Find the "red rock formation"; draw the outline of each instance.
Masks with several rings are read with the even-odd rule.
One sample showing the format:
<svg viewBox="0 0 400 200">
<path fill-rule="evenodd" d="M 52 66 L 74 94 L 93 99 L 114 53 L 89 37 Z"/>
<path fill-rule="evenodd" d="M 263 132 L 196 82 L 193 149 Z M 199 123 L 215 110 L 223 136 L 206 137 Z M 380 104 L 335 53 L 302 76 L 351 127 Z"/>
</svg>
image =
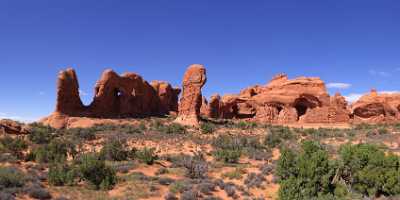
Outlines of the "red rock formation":
<svg viewBox="0 0 400 200">
<path fill-rule="evenodd" d="M 57 87 L 57 99 L 56 108 L 55 112 L 63 113 L 67 115 L 80 115 L 84 107 L 79 95 L 79 86 L 77 76 L 75 72 L 71 67 L 66 70 L 60 72 L 58 76 Z"/>
<path fill-rule="evenodd" d="M 24 134 L 28 134 L 29 132 L 25 126 L 24 125 L 12 120 L 7 119 L 4 119 L 0 120 L 0 133 L 11 134 L 19 135 Z"/>
<path fill-rule="evenodd" d="M 333 97 L 329 96 L 326 90 L 325 85 L 319 78 L 313 78 L 301 77 L 291 80 L 283 73 L 274 77 L 267 85 L 250 87 L 243 90 L 237 95 L 226 95 L 214 105 L 209 105 L 211 109 L 216 110 L 218 114 L 213 116 L 209 115 L 208 117 L 248 119 L 269 123 L 287 124 L 288 123 L 324 123 L 349 122 L 349 114 L 346 108 L 347 104 L 343 97 L 338 94 Z"/>
<path fill-rule="evenodd" d="M 93 103 L 90 106 L 90 112 L 93 117 L 107 118 L 130 117 L 137 117 L 167 114 L 165 113 L 161 113 L 162 107 L 158 95 L 152 86 L 139 75 L 132 73 L 126 73 L 120 76 L 112 70 L 106 70 L 103 74 L 101 79 L 96 83 L 95 90 L 95 95 Z"/>
<path fill-rule="evenodd" d="M 180 100 L 179 111 L 178 118 L 174 121 L 183 125 L 194 126 L 199 126 L 199 119 L 200 111 L 202 103 L 202 96 L 201 89 L 206 82 L 206 70 L 203 65 L 193 64 L 187 70 L 184 76 L 183 81 L 183 90 L 181 99 Z"/>
<path fill-rule="evenodd" d="M 154 81 L 152 86 L 140 76 L 133 73 L 126 73 L 121 76 L 111 70 L 104 71 L 100 80 L 96 83 L 94 101 L 88 106 L 84 106 L 79 96 L 79 86 L 76 74 L 72 68 L 65 71 L 61 71 L 58 77 L 57 98 L 56 110 L 53 114 L 42 121 L 56 128 L 63 128 L 68 126 L 69 117 L 84 117 L 107 118 L 120 118 L 133 117 L 156 116 L 163 115 L 178 111 L 178 96 L 181 89 L 173 88 L 167 82 Z"/>
<path fill-rule="evenodd" d="M 388 122 L 392 122 L 400 120 L 400 93 L 391 94 L 385 93 L 378 94 L 376 90 L 371 90 L 371 93 L 363 96 L 351 106 L 351 111 L 354 117 L 354 122 L 359 123 L 363 122 L 370 123 Z"/>
<path fill-rule="evenodd" d="M 161 81 L 152 81 L 151 84 L 154 89 L 158 95 L 159 100 L 160 98 L 161 107 L 160 111 L 163 113 L 174 112 L 178 112 L 178 97 L 182 89 L 178 88 L 173 88 L 169 83 Z"/>
</svg>

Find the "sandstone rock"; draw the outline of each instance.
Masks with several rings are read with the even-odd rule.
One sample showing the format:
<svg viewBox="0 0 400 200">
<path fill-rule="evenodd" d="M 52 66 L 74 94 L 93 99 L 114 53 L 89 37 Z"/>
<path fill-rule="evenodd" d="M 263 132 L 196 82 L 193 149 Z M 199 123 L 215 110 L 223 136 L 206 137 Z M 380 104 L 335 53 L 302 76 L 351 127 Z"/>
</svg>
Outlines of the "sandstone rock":
<svg viewBox="0 0 400 200">
<path fill-rule="evenodd" d="M 363 122 L 370 123 L 388 122 L 392 122 L 400 120 L 400 93 L 391 94 L 385 93 L 379 94 L 376 90 L 372 89 L 370 93 L 363 96 L 351 106 L 351 112 L 354 117 L 354 122 L 359 123 Z"/>
<path fill-rule="evenodd" d="M 210 101 L 208 104 L 208 108 L 207 115 L 209 118 L 219 118 L 221 115 L 221 97 L 217 94 L 211 96 Z"/>
<path fill-rule="evenodd" d="M 183 81 L 183 90 L 181 99 L 180 100 L 179 111 L 178 118 L 174 121 L 183 125 L 194 126 L 199 126 L 199 120 L 200 110 L 202 102 L 202 96 L 201 89 L 206 82 L 206 70 L 203 65 L 193 64 L 187 70 L 184 76 Z"/>
<path fill-rule="evenodd" d="M 160 100 L 160 108 L 159 110 L 161 113 L 178 112 L 178 97 L 182 89 L 178 88 L 173 88 L 169 83 L 162 81 L 152 81 L 151 84 L 154 89 Z"/>
<path fill-rule="evenodd" d="M 237 95 L 226 95 L 215 105 L 211 105 L 211 100 L 209 106 L 213 109 L 219 109 L 213 112 L 219 114 L 212 116 L 216 118 L 224 118 L 249 119 L 266 123 L 275 123 L 279 124 L 296 123 L 326 123 L 349 122 L 349 113 L 347 109 L 347 104 L 343 97 L 338 94 L 331 98 L 326 90 L 324 82 L 318 78 L 301 77 L 291 80 L 284 74 L 280 74 L 272 78 L 272 79 L 267 85 L 263 86 L 258 85 L 244 89 Z"/>
<path fill-rule="evenodd" d="M 60 72 L 58 76 L 57 87 L 57 95 L 56 112 L 63 113 L 69 115 L 80 115 L 84 107 L 79 94 L 79 86 L 77 77 L 76 72 L 71 67 L 66 70 Z"/>
<path fill-rule="evenodd" d="M 28 134 L 29 132 L 26 127 L 22 124 L 12 120 L 7 119 L 4 119 L 0 120 L 0 133 L 11 134 L 21 135 L 22 134 Z"/>
<path fill-rule="evenodd" d="M 95 93 L 93 101 L 89 106 L 84 106 L 79 96 L 79 86 L 76 74 L 73 69 L 68 69 L 59 73 L 57 91 L 57 102 L 55 111 L 53 114 L 41 121 L 54 127 L 61 128 L 68 126 L 68 117 L 115 118 L 140 117 L 151 116 L 159 116 L 168 114 L 171 112 L 177 112 L 178 108 L 178 97 L 181 89 L 174 88 L 168 83 L 160 81 L 154 81 L 151 85 L 140 76 L 134 73 L 127 73 L 120 75 L 111 70 L 104 71 L 100 79 L 95 86 Z"/>
<path fill-rule="evenodd" d="M 208 102 L 206 98 L 207 97 L 202 96 L 202 101 L 200 109 L 200 115 L 203 116 L 207 116 L 208 118 L 209 114 L 209 107 Z"/>
</svg>

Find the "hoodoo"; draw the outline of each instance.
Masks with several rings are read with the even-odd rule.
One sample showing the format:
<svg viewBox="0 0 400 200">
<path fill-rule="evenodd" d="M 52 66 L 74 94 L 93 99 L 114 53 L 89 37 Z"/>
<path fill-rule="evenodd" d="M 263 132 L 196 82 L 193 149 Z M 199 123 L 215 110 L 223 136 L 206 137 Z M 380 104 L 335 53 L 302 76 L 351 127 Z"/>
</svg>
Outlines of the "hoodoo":
<svg viewBox="0 0 400 200">
<path fill-rule="evenodd" d="M 199 121 L 200 111 L 202 103 L 202 95 L 201 90 L 206 82 L 206 70 L 204 66 L 199 64 L 192 64 L 187 70 L 184 76 L 182 86 L 183 84 L 183 90 L 181 100 L 180 98 L 179 112 L 178 116 L 175 122 L 185 125 L 192 126 L 199 126 Z"/>
</svg>

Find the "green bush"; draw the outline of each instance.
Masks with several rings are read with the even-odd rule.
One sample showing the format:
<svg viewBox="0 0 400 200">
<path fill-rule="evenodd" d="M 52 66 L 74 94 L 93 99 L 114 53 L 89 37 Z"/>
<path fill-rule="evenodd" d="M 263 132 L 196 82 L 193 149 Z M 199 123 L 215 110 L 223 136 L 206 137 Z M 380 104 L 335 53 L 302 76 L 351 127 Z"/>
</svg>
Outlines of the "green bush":
<svg viewBox="0 0 400 200">
<path fill-rule="evenodd" d="M 96 129 L 96 125 L 94 128 L 76 128 L 68 129 L 67 132 L 68 135 L 72 135 L 75 139 L 82 140 L 91 141 L 96 139 L 96 135 L 95 133 Z"/>
<path fill-rule="evenodd" d="M 264 143 L 267 147 L 272 148 L 274 148 L 278 146 L 282 141 L 282 140 L 279 135 L 274 133 L 269 133 L 271 134 L 267 134 L 265 138 Z"/>
<path fill-rule="evenodd" d="M 257 128 L 258 126 L 256 122 L 249 122 L 245 121 L 241 121 L 237 123 L 236 122 L 235 127 L 243 130 L 244 130 Z"/>
<path fill-rule="evenodd" d="M 60 139 L 56 139 L 51 141 L 48 145 L 42 145 L 38 147 L 32 151 L 30 156 L 29 157 L 33 158 L 37 162 L 43 163 L 54 162 L 63 162 L 67 159 L 68 155 L 70 155 L 74 157 L 77 153 L 74 144 L 71 143 L 65 140 Z"/>
<path fill-rule="evenodd" d="M 317 197 L 321 197 L 332 194 L 334 186 L 332 183 L 333 178 L 335 174 L 335 168 L 329 161 L 327 151 L 322 148 L 317 142 L 309 141 L 302 142 L 301 152 L 296 155 L 295 153 L 287 149 L 283 150 L 277 166 L 277 174 L 280 179 L 279 199 L 283 200 L 300 199 L 312 199 Z"/>
<path fill-rule="evenodd" d="M 158 158 L 158 157 L 155 153 L 155 149 L 153 148 L 148 148 L 146 147 L 140 150 L 137 150 L 135 156 L 136 154 L 136 158 L 137 158 L 141 161 L 149 165 L 152 165 Z"/>
<path fill-rule="evenodd" d="M 109 139 L 102 148 L 100 152 L 100 157 L 103 159 L 114 161 L 124 161 L 128 159 L 129 153 L 126 149 L 126 141 L 122 139 L 116 138 L 111 138 L 113 139 Z"/>
<path fill-rule="evenodd" d="M 192 156 L 184 156 L 183 159 L 183 167 L 187 168 L 186 169 L 186 176 L 193 179 L 203 179 L 207 177 L 208 168 L 208 164 L 205 159 L 203 154 L 200 152 L 201 153 L 196 153 Z"/>
<path fill-rule="evenodd" d="M 162 133 L 169 134 L 186 134 L 187 131 L 185 127 L 179 124 L 175 123 L 172 123 L 168 125 L 164 125 L 160 127 L 159 127 L 158 131 Z"/>
<path fill-rule="evenodd" d="M 293 133 L 289 127 L 278 126 L 274 126 L 269 128 L 268 128 L 267 132 L 268 132 L 265 138 L 264 143 L 267 147 L 272 148 L 279 146 L 282 142 L 286 140 L 290 140 L 294 138 L 294 134 Z"/>
<path fill-rule="evenodd" d="M 116 179 L 117 179 L 115 171 L 110 167 L 106 166 L 106 165 L 105 161 L 101 159 L 98 155 L 88 153 L 90 154 L 86 154 L 82 155 L 78 165 L 78 171 L 81 178 L 90 183 L 96 188 L 94 189 L 99 189 L 108 190 L 113 188 L 116 183 Z"/>
<path fill-rule="evenodd" d="M 7 167 L 0 167 L 0 189 L 7 188 L 21 187 L 24 186 L 25 180 L 24 175 L 22 172 L 15 168 Z"/>
<path fill-rule="evenodd" d="M 70 186 L 75 184 L 75 180 L 77 176 L 77 174 L 76 170 L 67 165 L 63 164 L 54 164 L 50 166 L 48 176 L 48 181 L 50 185 L 57 186 L 62 186 L 66 185 Z"/>
<path fill-rule="evenodd" d="M 15 138 L 13 138 L 9 136 L 6 136 L 0 139 L 0 149 L 3 149 L 1 150 L 9 152 L 11 153 L 19 158 L 21 158 L 23 155 L 23 151 L 27 149 L 28 147 L 28 145 L 23 138 L 19 137 Z"/>
<path fill-rule="evenodd" d="M 238 162 L 239 158 L 244 154 L 248 156 L 252 159 L 259 160 L 267 160 L 270 156 L 270 152 L 267 146 L 262 143 L 259 137 L 240 136 L 220 135 L 212 141 L 212 145 L 214 148 L 214 153 L 213 151 L 214 156 L 217 160 L 226 162 L 230 163 L 234 163 Z"/>
<path fill-rule="evenodd" d="M 223 161 L 226 163 L 238 163 L 239 160 L 242 154 L 242 151 L 240 150 L 221 149 L 219 149 L 214 152 L 214 157 L 219 161 Z"/>
<path fill-rule="evenodd" d="M 243 148 L 243 139 L 242 141 L 240 137 L 235 137 L 227 135 L 220 135 L 212 141 L 212 146 L 217 149 L 225 149 L 238 150 L 242 150 Z"/>
<path fill-rule="evenodd" d="M 37 144 L 46 144 L 50 142 L 54 137 L 56 132 L 56 129 L 52 128 L 52 127 L 37 123 L 34 123 L 30 125 L 30 132 L 31 132 L 28 136 L 29 140 Z"/>
<path fill-rule="evenodd" d="M 291 150 L 286 149 L 282 149 L 276 172 L 280 180 L 279 199 L 352 199 L 356 196 L 368 196 L 373 198 L 383 196 L 394 196 L 400 194 L 400 157 L 392 154 L 387 154 L 374 145 L 368 144 L 363 144 L 353 145 L 349 144 L 341 146 L 338 158 L 329 160 L 327 151 L 315 142 L 307 141 L 302 144 L 302 149 L 296 153 Z"/>
<path fill-rule="evenodd" d="M 341 171 L 341 177 L 357 191 L 361 193 L 372 197 L 382 195 L 393 195 L 400 194 L 400 161 L 399 157 L 392 154 L 387 155 L 375 145 L 365 144 L 361 144 L 357 145 L 345 145 L 340 148 L 340 158 L 339 167 Z"/>
<path fill-rule="evenodd" d="M 207 122 L 206 123 L 202 123 L 200 126 L 201 133 L 206 134 L 210 134 L 215 132 L 216 128 L 216 127 L 213 123 Z"/>
</svg>

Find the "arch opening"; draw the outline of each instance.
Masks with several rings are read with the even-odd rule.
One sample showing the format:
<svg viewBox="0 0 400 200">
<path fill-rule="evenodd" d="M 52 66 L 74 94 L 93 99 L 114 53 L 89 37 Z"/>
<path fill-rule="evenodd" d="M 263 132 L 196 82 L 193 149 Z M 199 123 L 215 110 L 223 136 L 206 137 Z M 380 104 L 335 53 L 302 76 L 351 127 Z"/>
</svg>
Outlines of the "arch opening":
<svg viewBox="0 0 400 200">
<path fill-rule="evenodd" d="M 297 119 L 298 121 L 301 117 L 302 116 L 306 114 L 308 110 L 314 108 L 318 106 L 314 101 L 310 101 L 309 99 L 303 97 L 299 97 L 301 98 L 296 99 L 294 103 L 294 108 L 296 109 L 297 115 Z"/>
</svg>

